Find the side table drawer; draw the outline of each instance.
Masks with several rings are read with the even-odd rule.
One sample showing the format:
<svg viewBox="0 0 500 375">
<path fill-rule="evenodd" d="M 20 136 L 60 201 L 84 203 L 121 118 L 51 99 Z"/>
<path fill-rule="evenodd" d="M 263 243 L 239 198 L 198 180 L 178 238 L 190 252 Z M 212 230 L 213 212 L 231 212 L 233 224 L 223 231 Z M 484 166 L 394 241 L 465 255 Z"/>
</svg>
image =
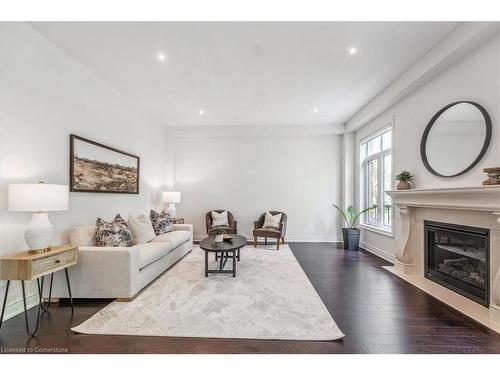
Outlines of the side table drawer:
<svg viewBox="0 0 500 375">
<path fill-rule="evenodd" d="M 67 265 L 76 261 L 76 251 L 71 251 L 63 253 L 54 255 L 39 259 L 33 260 L 33 277 L 37 277 L 38 275 L 49 272 L 49 273 L 58 268 L 63 267 Z"/>
</svg>

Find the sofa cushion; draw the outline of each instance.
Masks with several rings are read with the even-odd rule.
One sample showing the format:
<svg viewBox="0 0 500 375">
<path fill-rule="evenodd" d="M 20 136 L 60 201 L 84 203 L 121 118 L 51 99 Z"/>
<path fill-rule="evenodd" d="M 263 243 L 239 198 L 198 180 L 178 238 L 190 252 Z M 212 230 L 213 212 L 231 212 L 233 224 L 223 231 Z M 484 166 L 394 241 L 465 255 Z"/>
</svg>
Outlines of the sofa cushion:
<svg viewBox="0 0 500 375">
<path fill-rule="evenodd" d="M 96 246 L 95 237 L 95 225 L 90 225 L 88 226 L 84 226 L 74 227 L 70 229 L 68 235 L 69 235 L 70 243 L 77 246 Z"/>
<path fill-rule="evenodd" d="M 132 233 L 134 242 L 137 244 L 150 242 L 151 240 L 155 238 L 155 233 L 153 227 L 149 218 L 144 215 L 139 215 L 141 216 L 129 218 L 128 225 Z"/>
<path fill-rule="evenodd" d="M 179 230 L 178 231 L 174 231 L 163 234 L 156 237 L 152 242 L 167 242 L 171 244 L 172 245 L 172 249 L 174 249 L 183 243 L 188 241 L 190 239 L 191 235 L 190 231 Z"/>
<path fill-rule="evenodd" d="M 118 213 L 112 222 L 107 222 L 100 218 L 97 219 L 96 224 L 95 238 L 97 245 L 101 247 L 129 247 L 133 245 L 132 233 L 130 231 L 125 220 L 124 220 Z"/>
<path fill-rule="evenodd" d="M 140 261 L 139 262 L 139 268 L 142 269 L 153 263 L 164 256 L 168 254 L 173 248 L 170 242 L 158 242 L 154 243 L 150 242 L 151 243 L 140 244 L 136 245 L 138 249 Z"/>
<path fill-rule="evenodd" d="M 158 213 L 152 209 L 150 212 L 150 219 L 156 235 L 160 235 L 169 232 L 173 231 L 173 227 L 170 216 L 164 211 Z"/>
</svg>

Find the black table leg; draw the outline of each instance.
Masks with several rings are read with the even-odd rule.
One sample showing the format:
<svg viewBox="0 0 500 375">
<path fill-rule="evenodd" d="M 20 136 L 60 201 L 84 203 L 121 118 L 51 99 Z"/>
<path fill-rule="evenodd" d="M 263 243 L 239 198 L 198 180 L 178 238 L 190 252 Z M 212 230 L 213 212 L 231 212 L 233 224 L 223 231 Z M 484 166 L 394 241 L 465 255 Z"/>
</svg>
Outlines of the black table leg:
<svg viewBox="0 0 500 375">
<path fill-rule="evenodd" d="M 48 312 L 49 306 L 50 308 L 51 295 L 52 291 L 53 279 L 54 274 L 52 272 L 51 276 L 50 281 L 49 295 L 48 302 L 45 307 L 43 300 L 43 290 L 44 280 L 44 276 L 41 277 L 42 280 L 41 285 L 38 279 L 37 280 L 38 287 L 40 300 L 41 307 L 43 311 L 42 314 L 46 312 Z"/>
<path fill-rule="evenodd" d="M 237 259 L 236 254 L 236 253 L 237 252 L 233 251 L 232 259 L 233 263 L 233 277 L 236 277 L 236 262 L 237 264 L 236 257 Z"/>
<path fill-rule="evenodd" d="M 74 309 L 72 296 L 70 283 L 68 271 L 68 268 L 65 268 L 65 274 L 67 285 L 69 296 L 71 306 L 72 314 L 74 311 Z"/>
<path fill-rule="evenodd" d="M 205 277 L 208 277 L 208 251 L 205 251 Z"/>
<path fill-rule="evenodd" d="M 7 280 L 5 295 L 4 297 L 2 309 L 0 316 L 0 328 L 2 327 L 3 319 L 5 311 L 6 303 L 7 300 L 10 283 L 10 280 Z"/>
<path fill-rule="evenodd" d="M 224 266 L 224 259 L 226 255 L 224 252 L 221 252 L 220 258 L 220 262 L 219 271 L 223 270 Z"/>
<path fill-rule="evenodd" d="M 237 249 L 237 260 L 240 261 L 240 250 L 242 249 Z"/>
<path fill-rule="evenodd" d="M 36 333 L 38 330 L 39 326 L 41 305 L 40 303 L 38 304 L 37 315 L 36 324 L 35 328 L 33 332 L 30 332 L 28 317 L 27 306 L 26 301 L 25 284 L 24 280 L 21 280 L 22 286 L 23 301 L 24 309 L 25 320 L 26 330 L 29 336 L 33 337 Z"/>
</svg>

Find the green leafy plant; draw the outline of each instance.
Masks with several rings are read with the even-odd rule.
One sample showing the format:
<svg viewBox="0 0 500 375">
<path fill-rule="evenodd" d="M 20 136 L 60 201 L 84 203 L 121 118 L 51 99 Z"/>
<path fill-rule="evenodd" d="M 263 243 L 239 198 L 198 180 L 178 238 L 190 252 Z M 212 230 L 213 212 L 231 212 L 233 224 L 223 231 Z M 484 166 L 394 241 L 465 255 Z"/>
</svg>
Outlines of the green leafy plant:
<svg viewBox="0 0 500 375">
<path fill-rule="evenodd" d="M 352 205 L 348 207 L 346 211 L 342 210 L 341 208 L 334 204 L 331 205 L 336 208 L 341 214 L 348 228 L 352 229 L 355 228 L 356 223 L 360 216 L 365 213 L 369 211 L 377 208 L 377 205 L 372 206 L 364 209 L 362 211 L 358 212 L 357 211 Z"/>
<path fill-rule="evenodd" d="M 400 172 L 395 178 L 397 181 L 408 182 L 412 182 L 414 178 L 414 176 L 408 171 L 404 170 Z"/>
<path fill-rule="evenodd" d="M 223 229 L 219 228 L 217 228 L 214 232 L 215 235 L 221 235 L 225 234 L 225 231 Z"/>
</svg>

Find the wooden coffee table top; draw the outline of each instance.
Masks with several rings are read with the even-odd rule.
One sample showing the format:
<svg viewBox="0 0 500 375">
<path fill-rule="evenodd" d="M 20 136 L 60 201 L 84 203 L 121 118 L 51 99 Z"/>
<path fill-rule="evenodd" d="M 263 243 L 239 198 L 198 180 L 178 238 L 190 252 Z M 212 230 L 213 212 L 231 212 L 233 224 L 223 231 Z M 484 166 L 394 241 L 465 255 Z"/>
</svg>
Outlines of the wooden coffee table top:
<svg viewBox="0 0 500 375">
<path fill-rule="evenodd" d="M 247 244 L 247 240 L 245 237 L 238 235 L 230 235 L 233 237 L 232 241 L 215 242 L 214 240 L 215 236 L 210 236 L 204 239 L 200 243 L 200 248 L 206 251 L 212 252 L 227 251 L 233 251 L 239 249 Z"/>
</svg>

